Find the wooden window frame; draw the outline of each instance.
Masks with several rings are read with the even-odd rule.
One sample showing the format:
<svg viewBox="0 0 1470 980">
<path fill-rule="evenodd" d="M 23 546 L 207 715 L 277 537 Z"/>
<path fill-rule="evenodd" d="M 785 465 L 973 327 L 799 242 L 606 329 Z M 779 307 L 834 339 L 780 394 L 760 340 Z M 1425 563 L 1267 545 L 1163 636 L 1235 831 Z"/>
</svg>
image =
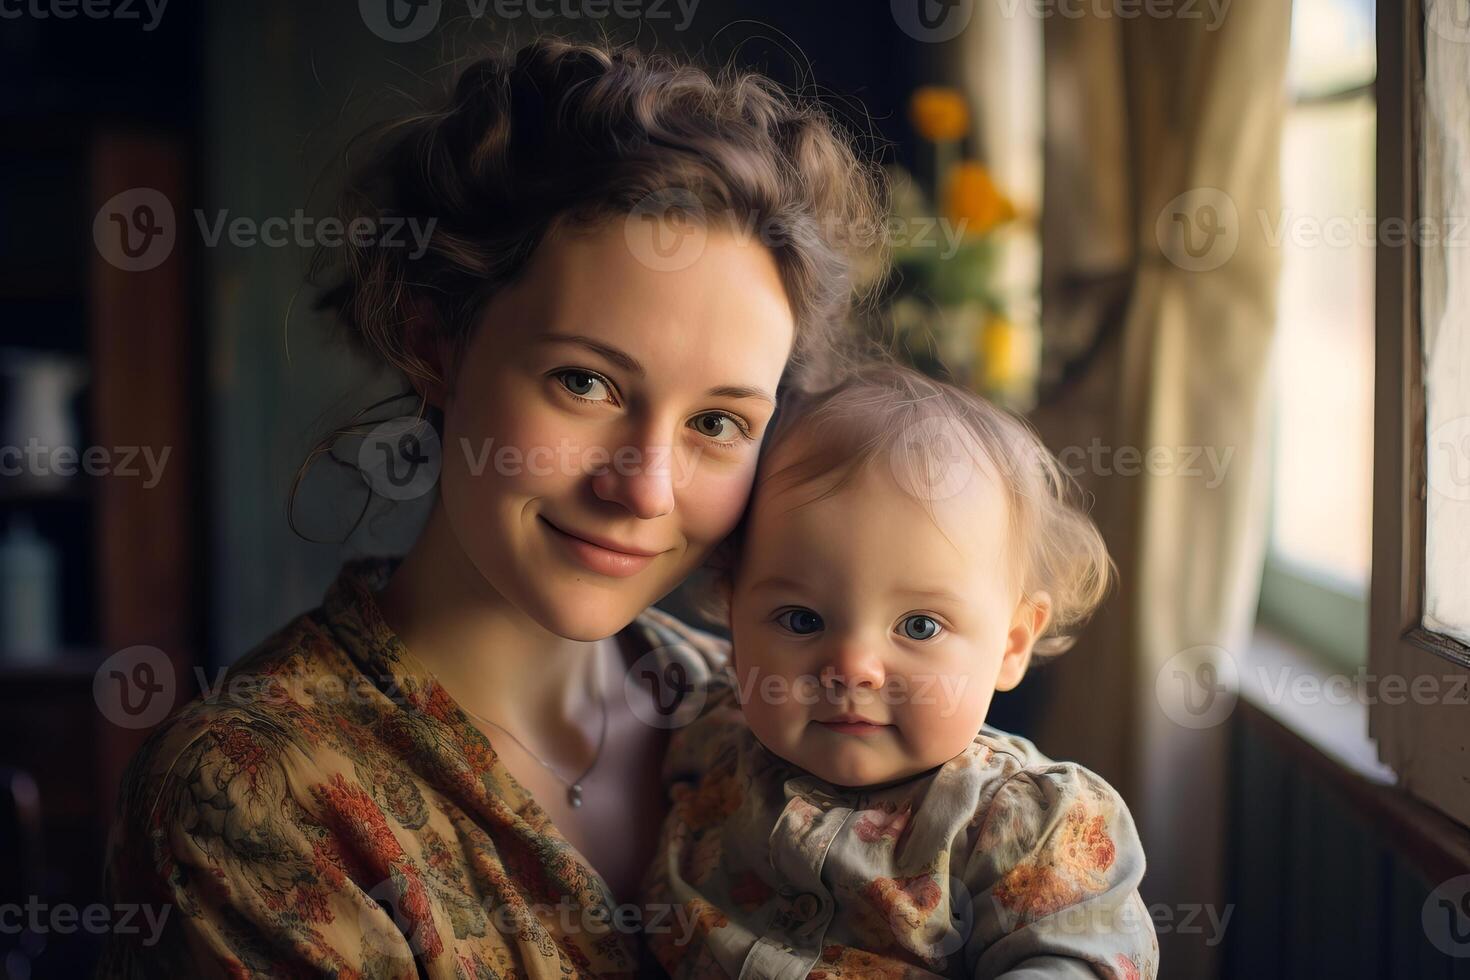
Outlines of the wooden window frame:
<svg viewBox="0 0 1470 980">
<path fill-rule="evenodd" d="M 1470 648 L 1423 627 L 1427 479 L 1419 250 L 1409 235 L 1406 241 L 1390 245 L 1380 240 L 1376 249 L 1374 457 L 1372 563 L 1369 616 L 1369 669 L 1375 678 L 1458 677 L 1470 672 Z M 1425 20 L 1422 0 L 1377 0 L 1378 87 L 1377 172 L 1377 219 L 1411 222 L 1419 216 L 1423 122 Z M 1464 760 L 1470 757 L 1470 708 L 1450 701 L 1389 696 L 1384 688 L 1369 704 L 1369 734 L 1377 740 L 1380 759 L 1398 774 L 1400 787 L 1463 824 L 1470 824 L 1470 784 L 1464 777 Z"/>
</svg>

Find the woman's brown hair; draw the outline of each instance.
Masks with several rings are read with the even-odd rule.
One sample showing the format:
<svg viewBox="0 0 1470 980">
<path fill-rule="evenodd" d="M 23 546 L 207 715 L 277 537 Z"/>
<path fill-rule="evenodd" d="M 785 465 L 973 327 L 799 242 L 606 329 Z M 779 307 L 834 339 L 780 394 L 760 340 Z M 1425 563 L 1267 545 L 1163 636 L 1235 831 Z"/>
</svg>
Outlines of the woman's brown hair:
<svg viewBox="0 0 1470 980">
<path fill-rule="evenodd" d="M 433 225 L 426 250 L 414 257 L 407 248 L 352 241 L 314 255 L 310 280 L 325 287 L 317 306 L 333 311 L 351 346 L 414 382 L 445 382 L 416 351 L 434 349 L 463 352 L 488 298 L 514 281 L 542 240 L 565 222 L 590 225 L 652 206 L 692 220 L 752 230 L 773 254 L 793 313 L 797 332 L 783 384 L 803 389 L 825 381 L 844 362 L 850 315 L 866 293 L 857 266 L 886 269 L 886 187 L 880 166 L 860 158 L 850 134 L 818 103 L 787 91 L 764 75 L 726 67 L 716 72 L 626 45 L 542 37 L 510 54 L 482 58 L 462 69 L 445 103 L 375 127 L 361 136 L 372 148 L 341 194 L 339 213 L 344 226 L 382 227 L 387 218 Z M 362 423 L 336 430 L 311 455 L 327 452 L 339 436 L 366 431 Z"/>
</svg>

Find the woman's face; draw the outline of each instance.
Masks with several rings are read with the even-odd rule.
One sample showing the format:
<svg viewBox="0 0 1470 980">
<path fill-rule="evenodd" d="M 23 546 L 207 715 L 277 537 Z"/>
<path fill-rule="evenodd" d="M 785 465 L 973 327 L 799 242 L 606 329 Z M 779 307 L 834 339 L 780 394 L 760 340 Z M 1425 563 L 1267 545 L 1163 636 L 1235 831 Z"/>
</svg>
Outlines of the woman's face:
<svg viewBox="0 0 1470 980">
<path fill-rule="evenodd" d="M 613 634 L 678 585 L 734 527 L 750 493 L 761 438 L 775 407 L 774 396 L 794 339 L 794 321 L 774 260 L 761 243 L 718 232 L 706 234 L 696 258 L 671 272 L 639 259 L 635 225 L 614 221 L 545 238 L 520 280 L 491 299 L 458 366 L 453 394 L 446 398 L 441 491 L 447 517 L 466 555 L 493 589 L 545 628 L 569 639 L 594 640 Z"/>
</svg>

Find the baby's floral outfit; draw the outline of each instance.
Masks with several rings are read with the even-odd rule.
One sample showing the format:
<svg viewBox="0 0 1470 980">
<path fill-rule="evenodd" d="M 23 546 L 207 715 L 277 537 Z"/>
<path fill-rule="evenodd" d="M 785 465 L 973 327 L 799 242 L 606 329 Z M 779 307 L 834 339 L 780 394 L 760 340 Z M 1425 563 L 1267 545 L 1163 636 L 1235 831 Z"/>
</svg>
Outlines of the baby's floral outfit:
<svg viewBox="0 0 1470 980">
<path fill-rule="evenodd" d="M 1158 947 L 1152 920 L 1137 890 L 1146 864 L 1129 808 L 1113 788 L 1086 767 L 1045 758 L 1030 741 L 985 726 L 964 753 L 932 771 L 879 789 L 836 787 L 786 762 L 763 747 L 744 722 L 730 684 L 718 678 L 701 715 L 674 735 L 663 771 L 673 800 L 656 860 L 645 879 L 643 901 L 650 908 L 665 904 L 694 925 L 692 939 L 671 929 L 645 937 L 665 968 L 676 978 L 912 978 L 938 976 L 1024 980 L 1067 977 L 1136 980 L 1157 977 Z"/>
</svg>

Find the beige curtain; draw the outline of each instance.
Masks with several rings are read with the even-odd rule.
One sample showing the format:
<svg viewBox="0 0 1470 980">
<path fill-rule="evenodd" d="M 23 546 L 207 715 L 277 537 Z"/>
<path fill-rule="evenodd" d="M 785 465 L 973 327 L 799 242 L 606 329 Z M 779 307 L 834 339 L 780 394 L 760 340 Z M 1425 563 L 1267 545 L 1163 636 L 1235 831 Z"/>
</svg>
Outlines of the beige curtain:
<svg viewBox="0 0 1470 980">
<path fill-rule="evenodd" d="M 1043 378 L 1053 387 L 1032 418 L 1055 451 L 1074 447 L 1067 460 L 1096 499 L 1095 512 L 1120 568 L 1120 587 L 1076 647 L 1037 679 L 1047 693 L 1036 740 L 1052 754 L 1089 764 L 1115 783 L 1132 805 L 1150 858 L 1144 898 L 1164 905 L 1177 923 L 1193 906 L 1213 905 L 1223 915 L 1228 727 L 1180 709 L 1189 692 L 1173 676 L 1238 655 L 1250 640 L 1265 539 L 1267 359 L 1274 321 L 1279 256 L 1264 236 L 1280 212 L 1278 160 L 1290 15 L 1287 0 L 1238 0 L 1230 5 L 1154 5 L 1084 4 L 1057 5 L 1044 20 L 1045 134 L 1042 247 Z M 1217 975 L 1219 947 L 1205 944 L 1209 935 L 1161 931 L 1163 977 L 1206 978 Z M 963 69 L 977 98 L 1008 84 L 974 57 Z"/>
</svg>

